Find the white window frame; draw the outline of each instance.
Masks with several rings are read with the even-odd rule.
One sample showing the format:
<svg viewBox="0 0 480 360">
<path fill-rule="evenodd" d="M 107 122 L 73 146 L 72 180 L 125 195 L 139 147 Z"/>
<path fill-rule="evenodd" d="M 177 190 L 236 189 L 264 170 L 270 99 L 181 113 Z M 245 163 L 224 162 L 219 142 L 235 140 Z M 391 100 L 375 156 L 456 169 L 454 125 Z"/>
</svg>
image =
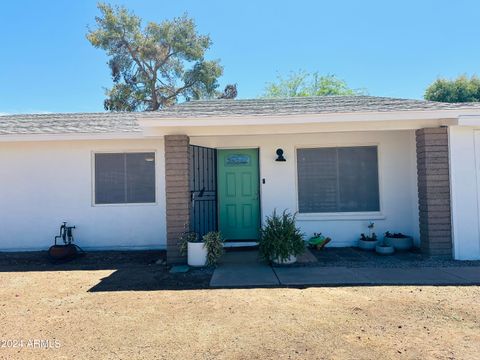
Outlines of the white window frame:
<svg viewBox="0 0 480 360">
<path fill-rule="evenodd" d="M 382 172 L 383 167 L 382 164 L 382 147 L 380 143 L 376 142 L 354 143 L 349 142 L 347 143 L 326 143 L 314 145 L 296 145 L 295 148 L 294 164 L 295 174 L 295 202 L 297 217 L 296 215 L 297 220 L 305 221 L 332 220 L 382 220 L 386 218 L 383 212 L 383 190 L 384 188 Z M 366 147 L 368 146 L 373 146 L 377 147 L 377 171 L 378 175 L 379 193 L 379 211 L 363 212 L 336 212 L 322 213 L 299 213 L 299 202 L 298 165 L 298 149 L 305 149 L 330 148 L 355 147 Z"/>
<path fill-rule="evenodd" d="M 127 150 L 112 150 L 92 151 L 91 154 L 91 203 L 92 207 L 115 207 L 128 206 L 126 207 L 135 206 L 154 206 L 158 205 L 158 184 L 157 180 L 158 174 L 157 151 L 153 149 L 129 149 Z M 154 175 L 155 189 L 155 201 L 146 203 L 123 203 L 101 204 L 97 204 L 95 200 L 95 159 L 95 154 L 128 154 L 131 153 L 153 153 L 154 157 L 155 167 Z"/>
</svg>

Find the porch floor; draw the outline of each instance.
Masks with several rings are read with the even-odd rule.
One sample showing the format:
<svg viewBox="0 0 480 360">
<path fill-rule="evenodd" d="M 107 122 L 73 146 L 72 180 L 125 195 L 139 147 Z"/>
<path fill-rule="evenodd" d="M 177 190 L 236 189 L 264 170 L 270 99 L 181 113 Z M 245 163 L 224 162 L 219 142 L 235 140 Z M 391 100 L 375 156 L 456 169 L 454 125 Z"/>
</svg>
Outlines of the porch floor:
<svg viewBox="0 0 480 360">
<path fill-rule="evenodd" d="M 480 285 L 480 261 L 459 261 L 430 258 L 418 253 L 401 253 L 387 257 L 365 252 L 352 248 L 328 248 L 319 252 L 313 251 L 317 261 L 313 260 L 310 252 L 300 258 L 300 263 L 293 266 L 285 266 L 271 267 L 267 263 L 260 261 L 256 250 L 232 251 L 226 253 L 220 264 L 215 270 L 210 282 L 210 287 L 228 287 L 289 286 L 312 286 L 385 285 Z"/>
</svg>

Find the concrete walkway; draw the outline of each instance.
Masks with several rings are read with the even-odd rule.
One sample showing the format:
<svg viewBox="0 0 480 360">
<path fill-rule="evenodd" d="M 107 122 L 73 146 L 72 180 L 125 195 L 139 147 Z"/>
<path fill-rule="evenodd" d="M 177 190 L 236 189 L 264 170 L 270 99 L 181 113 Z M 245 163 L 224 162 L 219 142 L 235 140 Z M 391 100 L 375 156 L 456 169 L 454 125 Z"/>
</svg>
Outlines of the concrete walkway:
<svg viewBox="0 0 480 360">
<path fill-rule="evenodd" d="M 227 252 L 223 257 L 221 262 L 214 272 L 210 282 L 210 286 L 215 287 L 245 287 L 268 286 L 278 286 L 280 284 L 273 270 L 268 264 L 259 261 L 257 251 L 236 251 L 234 252 Z"/>
<path fill-rule="evenodd" d="M 311 266 L 299 267 L 271 267 L 259 261 L 257 252 L 253 251 L 228 252 L 219 267 L 215 270 L 210 283 L 211 287 L 247 287 L 270 286 L 336 286 L 359 285 L 480 285 L 480 266 L 427 267 L 411 267 L 395 268 L 373 267 L 354 268 L 344 267 L 315 267 Z"/>
</svg>

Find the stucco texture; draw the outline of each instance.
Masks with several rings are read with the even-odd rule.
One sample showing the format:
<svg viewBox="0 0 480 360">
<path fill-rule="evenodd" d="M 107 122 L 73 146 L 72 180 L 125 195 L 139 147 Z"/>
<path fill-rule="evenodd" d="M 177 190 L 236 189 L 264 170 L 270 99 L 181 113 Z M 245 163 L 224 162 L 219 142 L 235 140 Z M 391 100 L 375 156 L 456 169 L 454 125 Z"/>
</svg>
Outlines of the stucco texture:
<svg viewBox="0 0 480 360">
<path fill-rule="evenodd" d="M 166 235 L 165 224 L 164 148 L 163 140 L 118 140 L 84 141 L 14 142 L 0 143 L 0 250 L 39 250 L 49 248 L 63 220 L 76 227 L 74 234 L 77 244 L 86 249 L 129 249 L 164 248 Z M 93 205 L 93 153 L 98 152 L 127 152 L 129 151 L 152 151 L 156 153 L 156 204 Z"/>
</svg>

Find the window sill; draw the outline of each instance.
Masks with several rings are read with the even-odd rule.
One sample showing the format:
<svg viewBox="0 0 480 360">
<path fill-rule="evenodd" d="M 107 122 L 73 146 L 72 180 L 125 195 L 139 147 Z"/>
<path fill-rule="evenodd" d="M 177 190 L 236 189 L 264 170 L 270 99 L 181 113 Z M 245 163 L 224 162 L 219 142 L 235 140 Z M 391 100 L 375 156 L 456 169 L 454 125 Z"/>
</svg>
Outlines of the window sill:
<svg viewBox="0 0 480 360">
<path fill-rule="evenodd" d="M 93 207 L 123 207 L 142 206 L 155 206 L 159 204 L 156 202 L 153 203 L 122 203 L 102 204 L 97 204 L 93 203 L 92 206 Z"/>
<path fill-rule="evenodd" d="M 296 217 L 297 221 L 317 221 L 321 220 L 326 221 L 337 221 L 359 220 L 367 221 L 370 220 L 382 220 L 387 219 L 385 215 L 379 212 L 362 212 L 360 213 L 298 213 Z"/>
</svg>

